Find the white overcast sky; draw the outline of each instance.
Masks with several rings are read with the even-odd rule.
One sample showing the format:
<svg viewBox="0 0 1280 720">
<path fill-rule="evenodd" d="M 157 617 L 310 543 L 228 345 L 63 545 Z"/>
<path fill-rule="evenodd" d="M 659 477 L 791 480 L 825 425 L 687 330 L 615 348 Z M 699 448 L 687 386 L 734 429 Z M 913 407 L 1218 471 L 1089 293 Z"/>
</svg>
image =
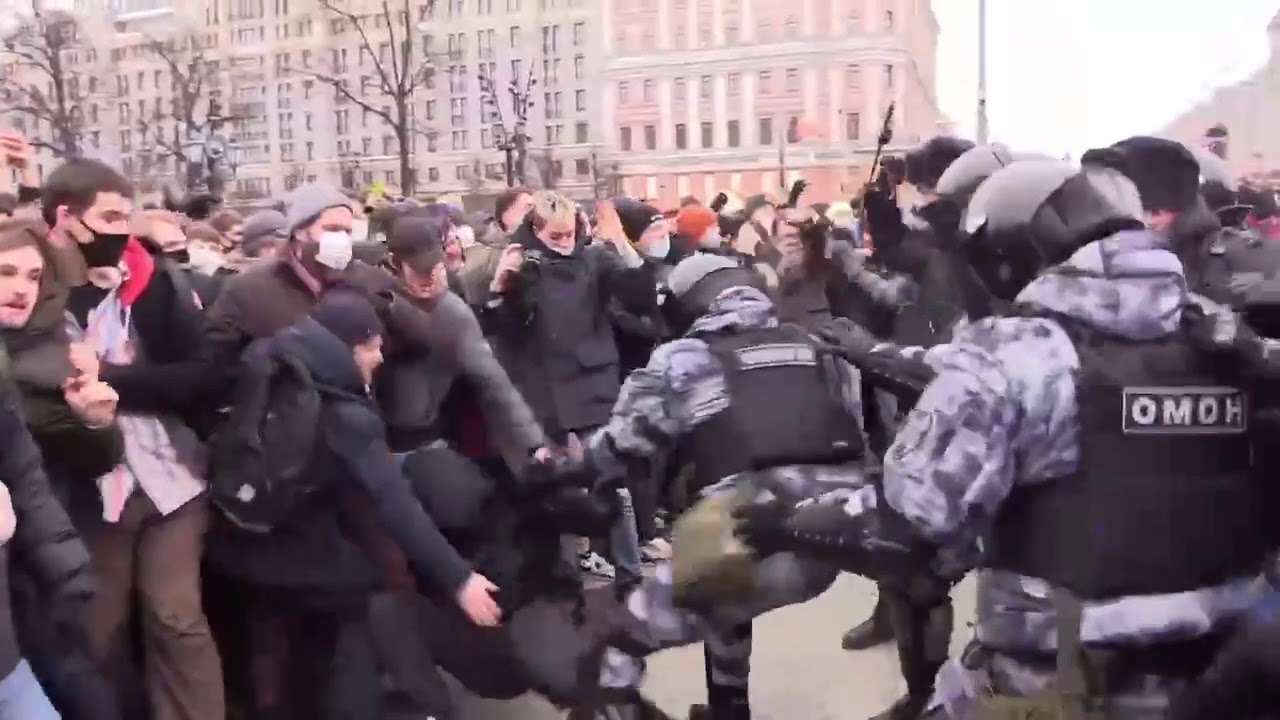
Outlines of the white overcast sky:
<svg viewBox="0 0 1280 720">
<path fill-rule="evenodd" d="M 987 78 L 990 139 L 1007 143 L 1016 150 L 1079 155 L 1083 150 L 1159 129 L 1217 86 L 1242 80 L 1265 62 L 1269 52 L 1265 26 L 1280 7 L 1280 0 L 987 0 Z M 938 90 L 940 107 L 957 123 L 959 133 L 973 138 L 976 122 L 978 0 L 932 0 L 939 23 Z"/>
</svg>

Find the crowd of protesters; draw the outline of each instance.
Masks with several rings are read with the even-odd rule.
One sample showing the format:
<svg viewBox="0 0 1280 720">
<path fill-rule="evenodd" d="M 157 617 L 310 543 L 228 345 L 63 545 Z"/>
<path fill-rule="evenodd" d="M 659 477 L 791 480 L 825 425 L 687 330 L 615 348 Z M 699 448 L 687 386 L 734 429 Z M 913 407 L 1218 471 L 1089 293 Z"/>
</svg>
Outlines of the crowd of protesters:
<svg viewBox="0 0 1280 720">
<path fill-rule="evenodd" d="M 11 498 L 0 502 L 7 537 L 0 636 L 0 716 L 25 720 L 375 717 L 387 683 L 422 706 L 438 702 L 439 691 L 413 663 L 434 662 L 429 649 L 403 646 L 407 630 L 425 622 L 420 603 L 457 608 L 476 627 L 500 625 L 505 588 L 478 570 L 465 541 L 447 529 L 460 516 L 482 512 L 474 487 L 504 486 L 534 463 L 551 463 L 608 419 L 624 378 L 666 337 L 659 306 L 667 273 L 679 260 L 697 251 L 723 254 L 755 268 L 781 301 L 783 316 L 803 322 L 831 317 L 821 275 L 807 271 L 799 220 L 825 213 L 851 241 L 856 227 L 848 204 L 795 209 L 758 196 L 733 211 L 690 198 L 667 212 L 638 199 L 619 197 L 584 208 L 553 191 L 512 189 L 498 197 L 491 213 L 391 197 L 366 198 L 315 182 L 293 190 L 273 207 L 242 215 L 201 198 L 169 208 L 135 207 L 135 189 L 118 170 L 96 160 L 71 158 L 39 179 L 32 154 L 20 134 L 4 133 L 0 177 L 18 176 L 15 192 L 0 194 L 0 324 L 7 356 L 0 425 L 5 437 L 0 465 Z M 245 524 L 271 490 L 247 478 L 240 492 L 218 493 L 240 466 L 219 458 L 243 413 L 248 375 L 282 357 L 300 365 L 320 396 L 305 460 L 306 490 L 263 530 Z M 678 467 L 636 467 L 609 497 L 617 511 L 595 537 L 560 537 L 557 561 L 565 575 L 596 575 L 623 589 L 641 578 L 645 564 L 671 556 L 664 520 L 684 503 Z"/>
</svg>

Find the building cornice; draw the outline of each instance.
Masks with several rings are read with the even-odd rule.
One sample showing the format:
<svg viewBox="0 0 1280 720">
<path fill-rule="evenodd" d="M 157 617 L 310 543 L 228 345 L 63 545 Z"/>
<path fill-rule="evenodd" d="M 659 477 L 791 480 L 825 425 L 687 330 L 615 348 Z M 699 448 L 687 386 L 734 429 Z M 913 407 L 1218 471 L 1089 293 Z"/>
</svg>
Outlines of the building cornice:
<svg viewBox="0 0 1280 720">
<path fill-rule="evenodd" d="M 668 173 L 675 171 L 682 173 L 709 172 L 729 172 L 741 170 L 776 169 L 779 165 L 778 150 L 775 146 L 749 149 L 713 150 L 685 150 L 674 152 L 617 153 L 600 158 L 601 163 L 617 164 L 622 175 L 644 175 Z M 835 164 L 860 165 L 874 157 L 875 144 L 828 143 L 811 145 L 807 144 L 788 146 L 784 163 L 789 170 L 810 167 L 826 167 Z M 892 145 L 884 149 L 885 154 L 902 154 L 912 148 Z"/>
<path fill-rule="evenodd" d="M 681 69 L 694 64 L 700 69 L 734 69 L 773 68 L 780 62 L 835 59 L 895 61 L 902 62 L 911 58 L 910 53 L 903 43 L 886 36 L 863 35 L 852 37 L 826 40 L 794 41 L 761 45 L 733 46 L 692 50 L 674 50 L 606 58 L 604 73 L 614 77 L 653 75 L 655 70 Z"/>
</svg>

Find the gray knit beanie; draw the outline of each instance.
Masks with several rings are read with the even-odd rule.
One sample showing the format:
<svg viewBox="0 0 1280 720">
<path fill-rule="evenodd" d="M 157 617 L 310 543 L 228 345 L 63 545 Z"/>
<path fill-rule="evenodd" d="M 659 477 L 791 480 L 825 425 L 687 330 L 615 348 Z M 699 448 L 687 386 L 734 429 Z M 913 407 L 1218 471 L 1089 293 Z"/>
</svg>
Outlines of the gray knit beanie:
<svg viewBox="0 0 1280 720">
<path fill-rule="evenodd" d="M 699 252 L 692 255 L 679 262 L 672 270 L 667 280 L 667 284 L 672 293 L 677 297 L 683 296 L 699 281 L 714 272 L 725 269 L 735 269 L 741 266 L 731 258 L 719 255 Z"/>
<path fill-rule="evenodd" d="M 350 207 L 352 201 L 336 187 L 322 183 L 309 183 L 299 187 L 290 193 L 286 200 L 287 233 L 291 236 L 300 228 L 310 224 L 327 209 L 338 207 Z"/>
</svg>

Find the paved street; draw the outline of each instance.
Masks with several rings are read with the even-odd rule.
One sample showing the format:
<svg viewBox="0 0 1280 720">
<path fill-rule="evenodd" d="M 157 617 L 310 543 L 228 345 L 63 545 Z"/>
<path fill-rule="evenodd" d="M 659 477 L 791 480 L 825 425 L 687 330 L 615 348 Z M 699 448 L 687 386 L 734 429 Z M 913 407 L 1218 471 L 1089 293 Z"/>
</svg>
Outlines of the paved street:
<svg viewBox="0 0 1280 720">
<path fill-rule="evenodd" d="M 874 586 L 858 577 L 844 576 L 825 595 L 805 605 L 779 610 L 756 624 L 752 689 L 753 717 L 757 720 L 863 720 L 884 709 L 905 690 L 896 668 L 896 657 L 891 645 L 858 654 L 840 650 L 839 637 L 850 624 L 869 615 L 874 597 Z M 682 719 L 689 705 L 704 697 L 702 654 L 699 645 L 664 652 L 651 662 L 647 691 L 667 711 Z M 467 700 L 461 720 L 552 720 L 558 717 L 553 709 L 536 699 L 504 703 Z M 953 654 L 971 634 L 967 624 L 973 616 L 973 594 L 971 582 L 957 589 L 957 627 L 953 642 Z"/>
</svg>

